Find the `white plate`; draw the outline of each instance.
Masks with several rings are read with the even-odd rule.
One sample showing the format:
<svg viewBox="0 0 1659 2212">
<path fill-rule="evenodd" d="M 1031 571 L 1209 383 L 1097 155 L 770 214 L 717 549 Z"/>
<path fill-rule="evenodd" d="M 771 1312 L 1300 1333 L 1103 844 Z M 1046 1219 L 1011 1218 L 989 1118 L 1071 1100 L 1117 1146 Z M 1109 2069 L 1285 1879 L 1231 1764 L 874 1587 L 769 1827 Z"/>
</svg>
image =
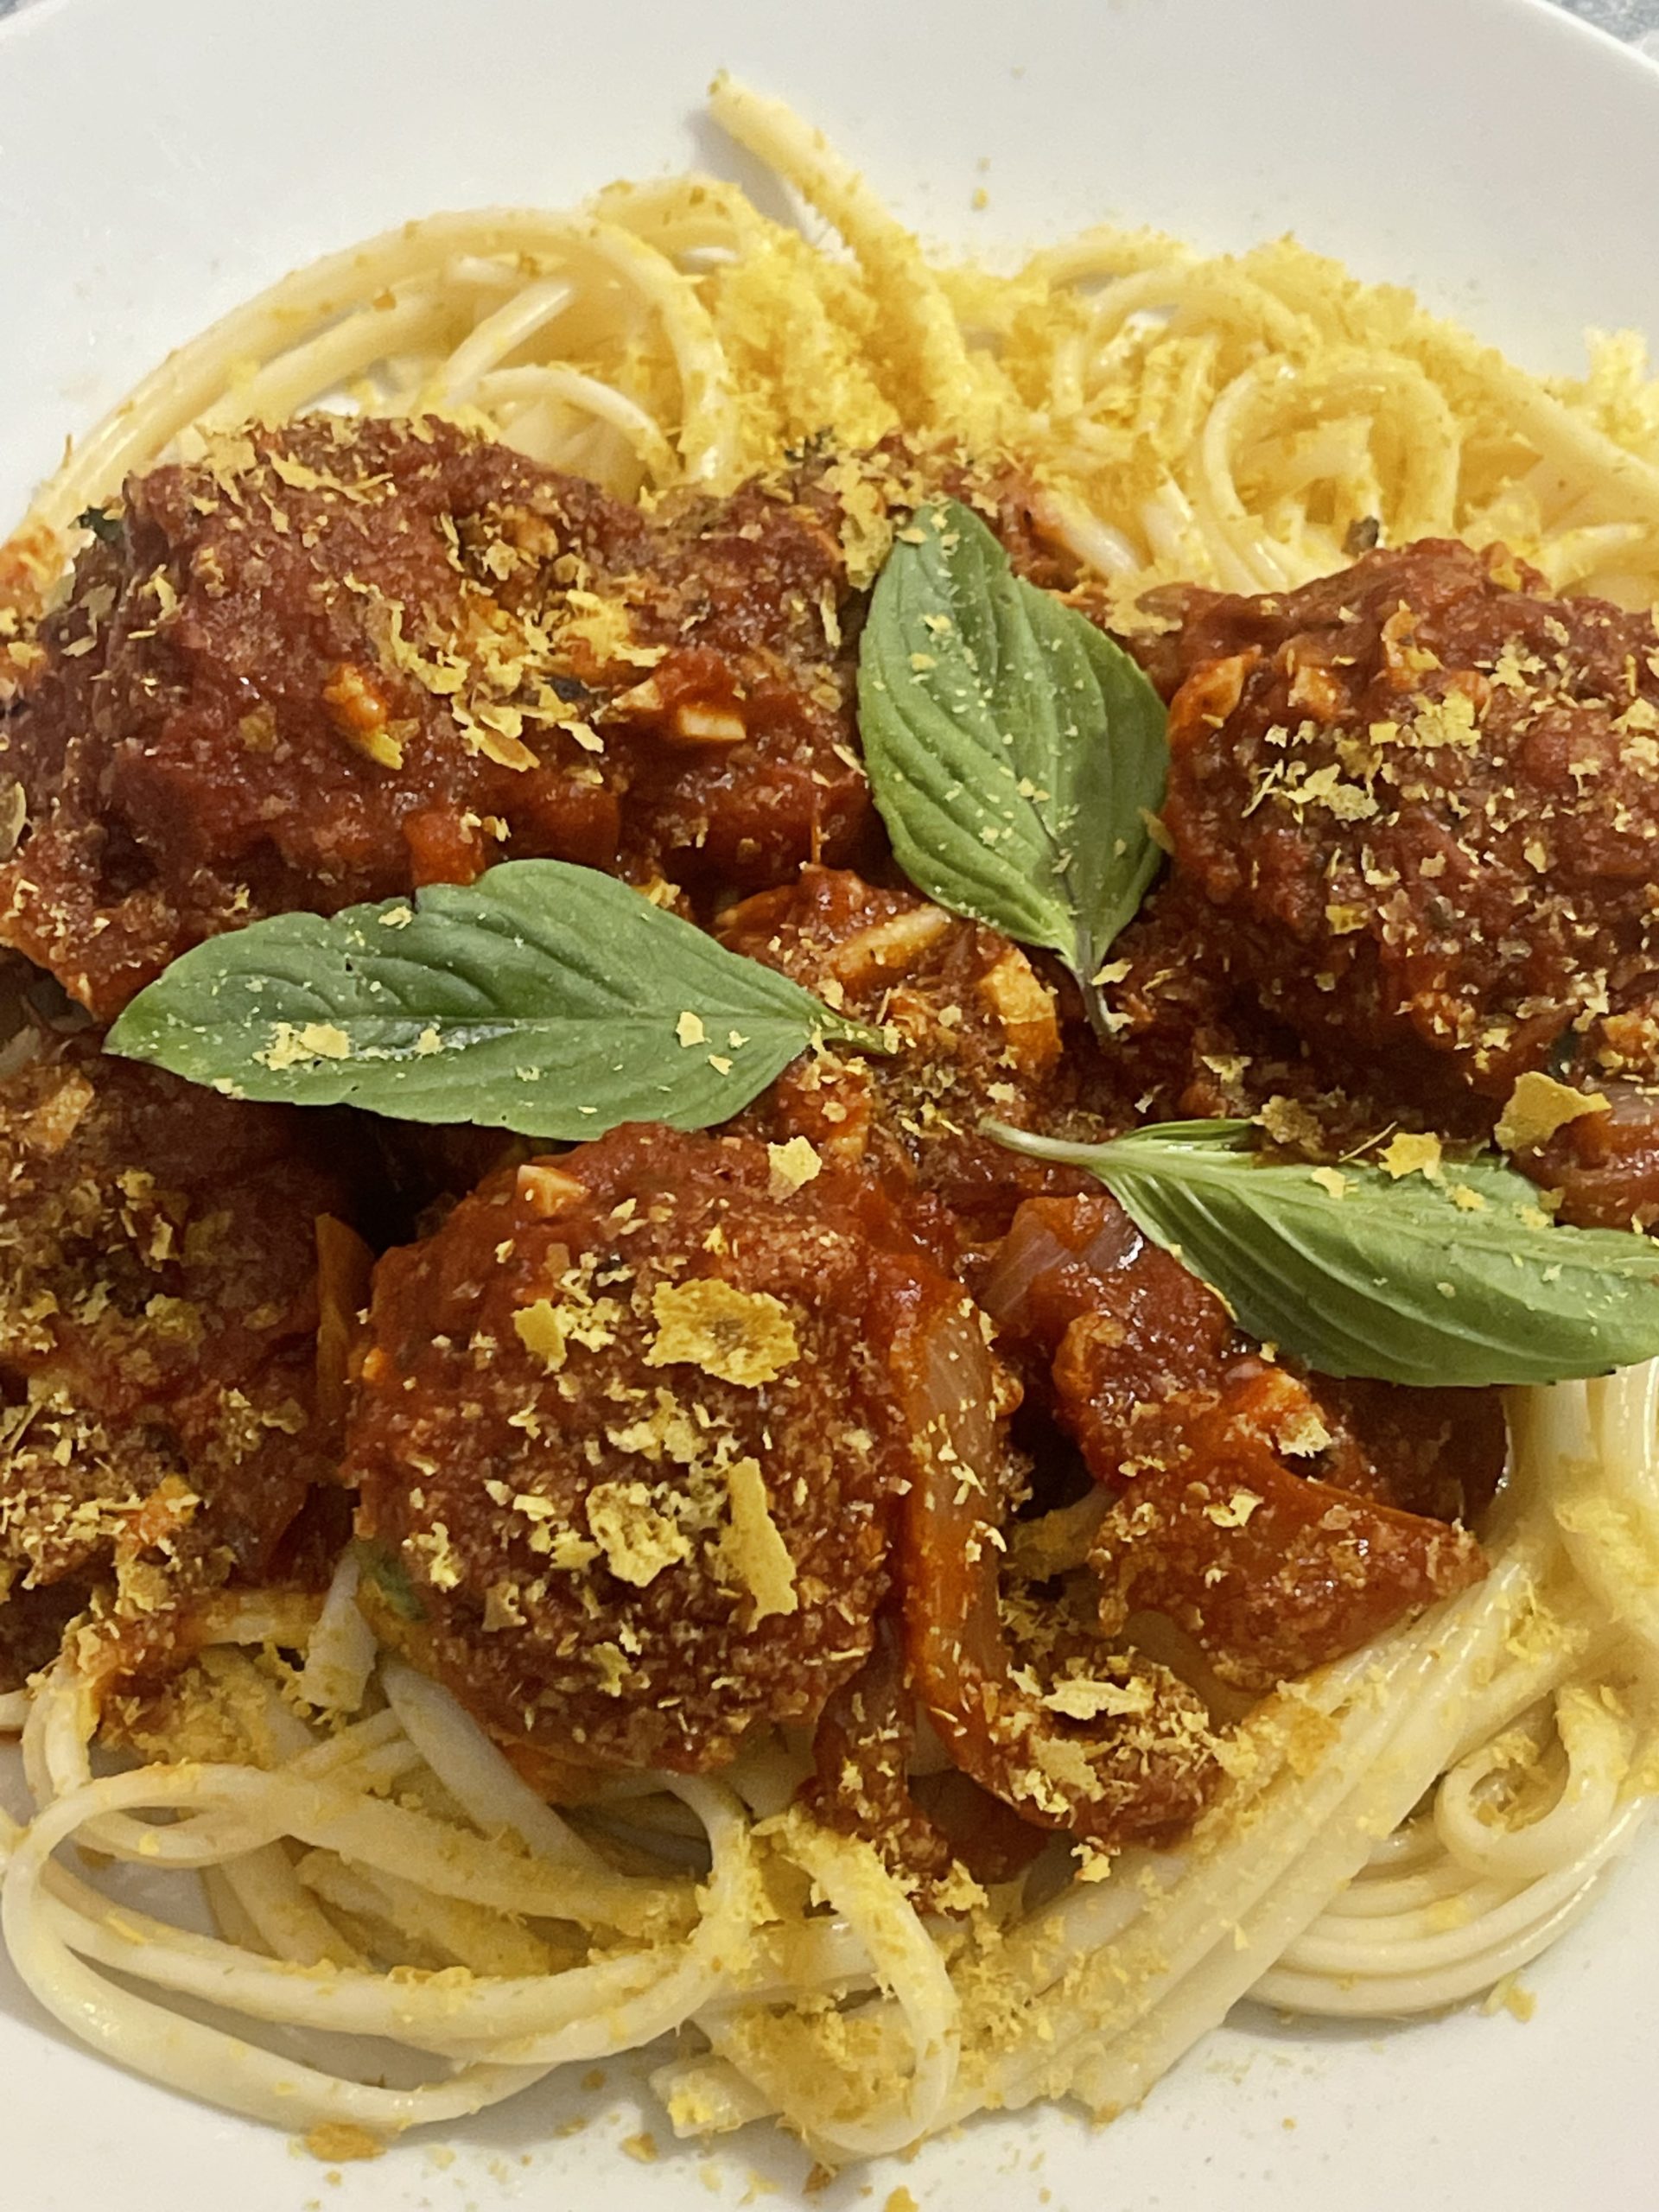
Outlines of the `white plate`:
<svg viewBox="0 0 1659 2212">
<path fill-rule="evenodd" d="M 733 162 L 696 112 L 703 84 L 721 64 L 792 99 L 833 132 L 925 233 L 1015 245 L 1110 215 L 1230 246 L 1291 228 L 1372 276 L 1407 281 L 1537 368 L 1573 367 L 1583 325 L 1659 327 L 1659 73 L 1535 0 L 699 0 L 694 8 L 623 0 L 48 0 L 0 27 L 0 512 L 15 512 L 60 448 L 167 347 L 294 263 L 413 213 L 472 202 L 569 202 L 613 175 Z M 846 2179 L 814 2201 L 827 2212 L 882 2200 L 901 2179 L 924 2206 L 1090 2212 L 1430 2212 L 1652 2206 L 1659 2198 L 1653 1988 L 1659 1980 L 1659 1847 L 1625 1870 L 1590 1923 L 1526 1977 L 1539 1996 L 1532 2024 L 1471 2016 L 1395 2031 L 1310 2031 L 1247 2013 L 1188 2061 L 1141 2112 L 1099 2133 L 1062 2113 L 982 2122 L 906 2167 Z M 456 2212 L 527 2203 L 674 2212 L 740 2201 L 759 2168 L 795 2196 L 799 2159 L 754 2135 L 715 2156 L 670 2145 L 657 2164 L 632 2164 L 614 2144 L 650 2120 L 576 2087 L 552 2088 L 334 2178 L 277 2137 L 169 2097 L 72 2049 L 0 1974 L 0 2204 L 8 2212 L 175 2212 L 181 2204 L 254 2212 Z"/>
</svg>

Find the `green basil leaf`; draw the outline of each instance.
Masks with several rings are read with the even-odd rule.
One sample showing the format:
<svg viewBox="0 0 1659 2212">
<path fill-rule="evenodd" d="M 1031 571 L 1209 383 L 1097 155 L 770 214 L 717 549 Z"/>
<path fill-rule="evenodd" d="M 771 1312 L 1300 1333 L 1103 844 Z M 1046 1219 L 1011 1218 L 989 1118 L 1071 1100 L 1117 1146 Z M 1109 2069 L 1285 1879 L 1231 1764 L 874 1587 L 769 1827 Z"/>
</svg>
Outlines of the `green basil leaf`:
<svg viewBox="0 0 1659 2212">
<path fill-rule="evenodd" d="M 881 1033 L 845 1020 L 785 976 L 722 949 L 712 938 L 623 884 L 592 870 L 550 860 L 498 865 L 468 887 L 432 886 L 410 899 L 351 907 L 333 917 L 285 914 L 212 939 L 182 956 L 130 1003 L 109 1033 L 106 1047 L 243 1098 L 321 1105 L 346 1103 L 410 1121 L 480 1123 L 544 1139 L 587 1140 L 626 1121 L 655 1121 L 688 1130 L 722 1122 L 751 1101 L 796 1057 L 822 1039 L 886 1050 Z"/>
<path fill-rule="evenodd" d="M 112 516 L 101 508 L 92 505 L 75 518 L 76 525 L 89 531 L 95 538 L 105 544 L 118 546 L 124 543 L 125 535 L 124 524 L 119 517 Z"/>
<path fill-rule="evenodd" d="M 874 795 L 906 874 L 939 904 L 1058 954 L 1087 986 L 1117 931 L 1133 917 L 1160 861 L 1147 822 L 1162 803 L 1167 762 L 1164 707 L 1136 664 L 1081 614 L 1015 575 L 995 537 L 969 509 L 955 502 L 922 510 L 896 543 L 878 582 L 861 645 L 860 728 Z"/>
<path fill-rule="evenodd" d="M 1351 1163 L 1333 1170 L 1260 1157 L 1253 1123 L 1217 1121 L 1153 1124 L 1096 1147 L 1071 1147 L 988 1123 L 989 1132 L 1017 1151 L 1084 1166 L 1103 1181 L 1142 1230 L 1218 1291 L 1250 1335 L 1292 1351 L 1313 1369 L 1337 1376 L 1365 1376 L 1420 1387 L 1536 1383 L 1598 1375 L 1659 1354 L 1659 1244 L 1636 1233 L 1555 1226 L 1539 1209 L 1537 1187 L 1492 1156 L 1446 1164 L 1440 1181 Z"/>
<path fill-rule="evenodd" d="M 413 1622 L 424 1618 L 424 1609 L 416 1595 L 407 1571 L 397 1554 L 374 1541 L 355 1539 L 351 1548 L 359 1560 L 360 1572 L 375 1583 L 392 1611 L 404 1620 Z"/>
</svg>

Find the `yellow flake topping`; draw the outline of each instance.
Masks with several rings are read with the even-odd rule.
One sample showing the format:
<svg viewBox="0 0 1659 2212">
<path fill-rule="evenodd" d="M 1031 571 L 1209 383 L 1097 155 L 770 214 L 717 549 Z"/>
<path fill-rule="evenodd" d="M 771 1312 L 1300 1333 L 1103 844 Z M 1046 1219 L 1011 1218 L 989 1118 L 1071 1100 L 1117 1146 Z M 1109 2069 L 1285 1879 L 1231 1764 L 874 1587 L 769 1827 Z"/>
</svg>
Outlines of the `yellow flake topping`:
<svg viewBox="0 0 1659 2212">
<path fill-rule="evenodd" d="M 782 1302 L 767 1293 L 747 1293 L 717 1278 L 701 1278 L 680 1284 L 658 1284 L 652 1299 L 658 1333 L 646 1354 L 646 1363 L 656 1367 L 684 1363 L 744 1388 L 758 1388 L 774 1380 L 800 1357 L 794 1324 Z"/>
<path fill-rule="evenodd" d="M 721 1569 L 747 1589 L 753 1601 L 755 1619 L 794 1613 L 799 1609 L 793 1560 L 772 1515 L 769 1499 L 758 1461 L 750 1456 L 732 1461 L 724 1470 L 729 1500 L 731 1524 L 719 1548 Z"/>
<path fill-rule="evenodd" d="M 323 1059 L 344 1060 L 351 1056 L 351 1040 L 346 1033 L 332 1024 L 312 1022 L 299 1027 L 285 1022 L 275 1023 L 270 1045 L 254 1057 L 274 1071 Z"/>
<path fill-rule="evenodd" d="M 690 1546 L 684 1533 L 671 1518 L 651 1503 L 652 1493 L 644 1481 L 597 1484 L 588 1493 L 586 1506 L 588 1525 L 613 1575 L 638 1587 L 647 1586 L 661 1572 L 689 1555 Z"/>
<path fill-rule="evenodd" d="M 570 588 L 565 601 L 569 611 L 561 626 L 560 643 L 565 646 L 580 639 L 601 665 L 621 663 L 643 668 L 653 667 L 665 657 L 667 647 L 644 644 L 635 637 L 630 609 L 618 600 L 601 597 L 589 589 Z"/>
<path fill-rule="evenodd" d="M 1243 1528 L 1263 1502 L 1258 1495 L 1245 1489 L 1236 1489 L 1227 1502 L 1217 1501 L 1205 1508 L 1206 1517 L 1219 1529 Z"/>
<path fill-rule="evenodd" d="M 1494 1131 L 1496 1141 L 1504 1150 L 1511 1153 L 1543 1145 L 1564 1126 L 1586 1116 L 1608 1112 L 1610 1102 L 1599 1094 L 1578 1091 L 1540 1072 L 1527 1072 L 1517 1079 Z"/>
<path fill-rule="evenodd" d="M 1333 1440 L 1331 1433 L 1311 1402 L 1290 1421 L 1281 1426 L 1277 1440 L 1280 1450 L 1291 1456 L 1313 1456 L 1327 1449 Z M 1236 1508 L 1240 1498 L 1249 1497 L 1249 1510 L 1230 1525 L 1242 1525 L 1262 1500 L 1243 1491 L 1235 1493 L 1233 1503 Z"/>
<path fill-rule="evenodd" d="M 543 1358 L 550 1370 L 557 1370 L 564 1364 L 567 1349 L 566 1332 L 562 1320 L 550 1301 L 543 1298 L 518 1311 L 513 1316 L 514 1331 L 527 1350 Z"/>
<path fill-rule="evenodd" d="M 1045 1707 L 1065 1718 L 1086 1723 L 1104 1715 L 1117 1718 L 1141 1716 L 1149 1711 L 1153 1701 L 1150 1683 L 1138 1677 L 1126 1683 L 1075 1677 L 1062 1681 L 1042 1699 Z"/>
<path fill-rule="evenodd" d="M 1395 1136 L 1379 1155 L 1379 1165 L 1394 1180 L 1418 1172 L 1432 1181 L 1440 1179 L 1442 1147 L 1440 1139 L 1432 1134 L 1402 1133 Z"/>
<path fill-rule="evenodd" d="M 785 1199 L 817 1177 L 822 1169 L 822 1160 L 809 1140 L 804 1136 L 797 1136 L 782 1144 L 768 1144 L 769 1177 L 768 1194 L 774 1201 Z"/>
<path fill-rule="evenodd" d="M 353 2121 L 322 2121 L 313 2126 L 303 2138 L 305 2150 L 315 2158 L 330 2164 L 372 2160 L 385 2154 L 386 2143 Z"/>
</svg>

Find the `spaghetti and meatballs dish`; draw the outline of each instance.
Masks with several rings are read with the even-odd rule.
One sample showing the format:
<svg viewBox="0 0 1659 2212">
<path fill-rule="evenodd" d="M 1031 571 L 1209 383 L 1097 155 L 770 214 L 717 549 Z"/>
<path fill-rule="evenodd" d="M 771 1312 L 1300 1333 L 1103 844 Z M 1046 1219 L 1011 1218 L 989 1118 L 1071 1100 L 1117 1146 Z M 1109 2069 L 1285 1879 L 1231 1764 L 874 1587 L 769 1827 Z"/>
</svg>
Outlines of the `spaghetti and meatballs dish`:
<svg viewBox="0 0 1659 2212">
<path fill-rule="evenodd" d="M 722 79 L 713 112 L 836 236 L 816 245 L 714 178 L 612 186 L 572 216 L 510 209 L 423 219 L 291 276 L 164 363 L 68 457 L 0 554 L 0 1726 L 19 1736 L 34 1815 L 0 1825 L 4 1942 L 41 2005 L 114 2061 L 337 2149 L 472 2113 L 563 2067 L 645 2050 L 666 2126 L 696 2138 L 777 2120 L 826 2168 L 905 2149 L 979 2111 L 1068 2097 L 1098 2116 L 1128 2107 L 1241 1999 L 1306 2014 L 1397 2018 L 1504 1994 L 1593 1899 L 1659 1781 L 1659 399 L 1635 340 L 1598 340 L 1583 381 L 1546 383 L 1290 242 L 1215 259 L 1148 232 L 1090 231 L 1004 275 L 930 259 L 824 141 L 778 104 Z M 127 1903 L 111 1862 L 173 1876 L 179 1920 Z"/>
</svg>

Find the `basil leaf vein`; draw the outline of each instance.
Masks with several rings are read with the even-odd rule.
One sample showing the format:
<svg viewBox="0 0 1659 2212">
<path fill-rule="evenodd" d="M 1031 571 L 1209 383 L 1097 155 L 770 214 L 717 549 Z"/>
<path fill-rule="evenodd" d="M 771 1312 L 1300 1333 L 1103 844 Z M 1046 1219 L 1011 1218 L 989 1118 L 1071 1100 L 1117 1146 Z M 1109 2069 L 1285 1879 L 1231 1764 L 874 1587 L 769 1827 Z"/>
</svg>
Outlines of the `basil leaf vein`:
<svg viewBox="0 0 1659 2212">
<path fill-rule="evenodd" d="M 1659 1354 L 1659 1244 L 1637 1233 L 1554 1225 L 1541 1212 L 1537 1187 L 1493 1157 L 1446 1164 L 1439 1181 L 1415 1173 L 1398 1179 L 1364 1164 L 1344 1164 L 1339 1195 L 1308 1164 L 1262 1158 L 1251 1122 L 1219 1121 L 1153 1124 L 1097 1146 L 1071 1146 L 989 1123 L 987 1129 L 1016 1151 L 1083 1166 L 1096 1175 L 1150 1239 L 1173 1253 L 1224 1297 L 1246 1332 L 1294 1352 L 1311 1368 L 1337 1376 L 1364 1376 L 1420 1387 L 1540 1383 L 1600 1374 Z"/>
<path fill-rule="evenodd" d="M 492 868 L 469 887 L 431 886 L 412 898 L 351 907 L 332 917 L 285 914 L 212 939 L 185 954 L 132 1001 L 109 1033 L 107 1048 L 244 1098 L 314 1105 L 349 1104 L 402 1119 L 500 1127 L 537 1138 L 579 1141 L 632 1120 L 694 1130 L 728 1120 L 820 1039 L 887 1050 L 882 1033 L 844 1019 L 783 975 L 727 950 L 709 936 L 624 884 L 586 868 L 553 861 L 524 861 Z"/>
<path fill-rule="evenodd" d="M 1167 761 L 1164 707 L 1135 663 L 1080 613 L 1016 575 L 995 537 L 967 506 L 951 501 L 922 510 L 896 543 L 876 586 L 860 649 L 860 729 L 874 796 L 905 873 L 938 903 L 1059 956 L 1088 991 L 1112 939 L 1135 913 L 1160 861 L 1148 823 L 1163 801 Z"/>
</svg>

